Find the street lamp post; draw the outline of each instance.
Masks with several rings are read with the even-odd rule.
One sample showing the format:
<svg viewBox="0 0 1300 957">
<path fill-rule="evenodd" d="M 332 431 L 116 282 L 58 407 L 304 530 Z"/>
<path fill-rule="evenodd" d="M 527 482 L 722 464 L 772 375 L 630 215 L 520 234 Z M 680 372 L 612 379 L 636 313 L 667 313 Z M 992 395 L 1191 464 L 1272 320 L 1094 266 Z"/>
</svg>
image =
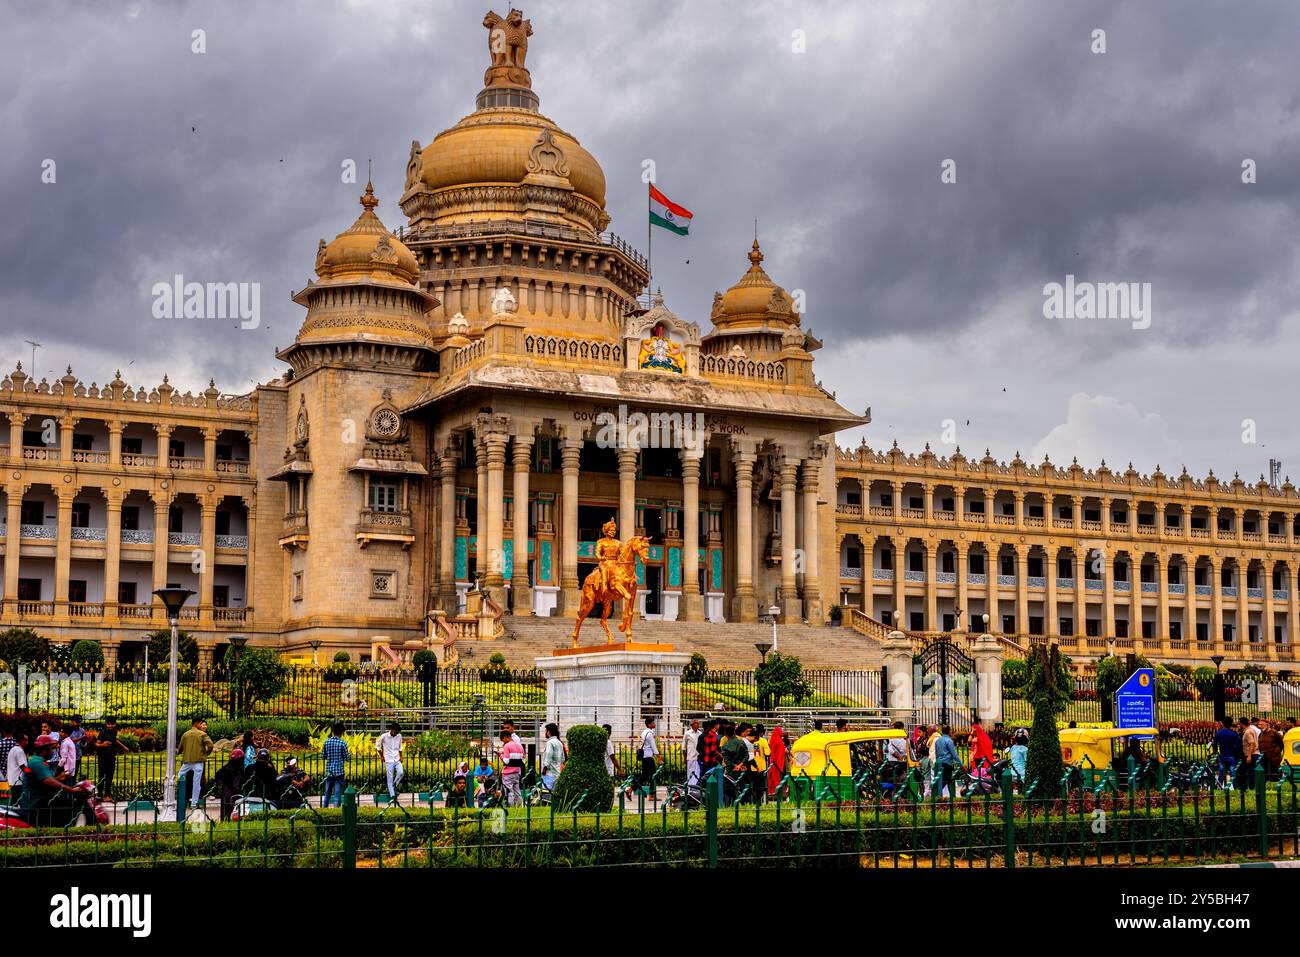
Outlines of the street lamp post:
<svg viewBox="0 0 1300 957">
<path fill-rule="evenodd" d="M 313 668 L 318 668 L 318 650 L 322 643 L 321 639 L 310 639 L 309 644 L 313 652 L 312 663 L 313 661 Z"/>
<path fill-rule="evenodd" d="M 178 625 L 181 608 L 196 592 L 183 588 L 163 588 L 153 592 L 164 604 L 170 623 L 170 655 L 168 675 L 168 695 L 165 774 L 164 779 L 163 814 L 164 820 L 174 820 L 177 811 L 176 800 L 176 768 L 178 689 Z"/>
<path fill-rule="evenodd" d="M 776 605 L 772 605 L 768 609 L 767 619 L 770 620 L 772 627 L 772 635 L 771 650 L 775 652 L 778 648 L 777 623 L 781 611 L 780 607 Z"/>
</svg>

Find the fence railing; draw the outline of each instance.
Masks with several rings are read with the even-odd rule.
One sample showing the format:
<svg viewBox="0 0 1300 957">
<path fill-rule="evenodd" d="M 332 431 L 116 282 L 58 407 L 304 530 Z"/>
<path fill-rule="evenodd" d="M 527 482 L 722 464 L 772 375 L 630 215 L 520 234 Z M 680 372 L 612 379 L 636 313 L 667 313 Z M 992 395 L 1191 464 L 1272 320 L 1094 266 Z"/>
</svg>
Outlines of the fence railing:
<svg viewBox="0 0 1300 957">
<path fill-rule="evenodd" d="M 954 781 L 955 794 L 920 796 L 916 772 L 890 777 L 868 772 L 749 780 L 712 771 L 695 790 L 605 785 L 597 802 L 589 789 L 564 806 L 542 787 L 526 786 L 517 805 L 479 807 L 436 792 L 418 795 L 415 803 L 367 803 L 355 789 L 345 791 L 340 808 L 299 807 L 291 810 L 254 810 L 234 821 L 218 821 L 205 810 L 191 812 L 184 823 L 161 820 L 157 805 L 143 801 L 114 826 L 0 830 L 0 868 L 139 866 L 211 866 L 336 868 L 619 866 L 734 867 L 842 867 L 882 869 L 981 869 L 1081 865 L 1164 864 L 1238 860 L 1260 862 L 1300 853 L 1300 800 L 1296 776 L 1286 766 L 1280 780 L 1270 780 L 1262 767 L 1233 791 L 1139 782 L 1136 772 L 1087 786 L 1064 779 L 1057 786 L 1018 788 L 1010 770 L 997 779 Z"/>
</svg>

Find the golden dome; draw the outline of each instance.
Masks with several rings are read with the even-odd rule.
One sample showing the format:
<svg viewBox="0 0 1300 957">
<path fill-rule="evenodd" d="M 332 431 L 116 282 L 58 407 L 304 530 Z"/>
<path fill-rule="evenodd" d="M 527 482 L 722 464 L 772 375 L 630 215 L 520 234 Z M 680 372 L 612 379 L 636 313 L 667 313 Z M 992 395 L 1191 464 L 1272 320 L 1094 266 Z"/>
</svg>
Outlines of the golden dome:
<svg viewBox="0 0 1300 957">
<path fill-rule="evenodd" d="M 557 177 L 602 209 L 605 202 L 605 177 L 599 164 L 576 140 L 543 115 L 525 110 L 506 108 L 491 108 L 475 112 L 436 137 L 422 152 L 421 180 L 433 190 L 479 185 L 519 185 L 531 176 L 544 175 Z"/>
<path fill-rule="evenodd" d="M 411 286 L 418 280 L 419 268 L 414 254 L 385 227 L 373 210 L 379 204 L 369 181 L 360 200 L 363 211 L 355 222 L 328 244 L 322 240 L 317 253 L 316 272 L 322 282 L 353 281 L 359 278 L 369 278 L 379 283 Z"/>
<path fill-rule="evenodd" d="M 795 311 L 793 298 L 770 278 L 761 265 L 764 258 L 756 237 L 748 256 L 751 266 L 740 280 L 725 293 L 716 293 L 711 318 L 715 327 L 767 329 L 774 322 L 786 326 L 799 324 L 799 314 Z"/>
</svg>

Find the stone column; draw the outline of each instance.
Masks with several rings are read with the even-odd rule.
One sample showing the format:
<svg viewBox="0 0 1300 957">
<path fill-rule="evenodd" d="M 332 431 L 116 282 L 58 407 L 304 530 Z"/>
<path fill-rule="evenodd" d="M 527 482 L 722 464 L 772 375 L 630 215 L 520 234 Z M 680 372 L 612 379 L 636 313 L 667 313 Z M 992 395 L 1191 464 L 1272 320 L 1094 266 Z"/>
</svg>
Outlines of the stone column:
<svg viewBox="0 0 1300 957">
<path fill-rule="evenodd" d="M 753 471 L 756 458 L 756 450 L 753 442 L 732 438 L 732 463 L 735 475 L 736 493 L 736 590 L 733 602 L 733 619 L 740 622 L 757 622 L 757 606 L 753 578 Z"/>
<path fill-rule="evenodd" d="M 476 514 L 474 526 L 475 550 L 473 569 L 474 577 L 481 583 L 487 576 L 488 535 L 487 531 L 488 525 L 487 519 L 488 507 L 487 447 L 477 427 L 475 433 L 476 457 Z"/>
<path fill-rule="evenodd" d="M 923 543 L 926 551 L 926 581 L 924 587 L 926 618 L 926 631 L 937 632 L 942 630 L 937 611 L 937 572 L 938 568 L 937 555 L 938 548 L 937 543 L 928 540 Z"/>
<path fill-rule="evenodd" d="M 986 559 L 986 613 L 989 617 L 988 629 L 995 633 L 1002 633 L 1002 625 L 999 606 L 999 594 L 998 575 L 1000 571 L 998 559 L 998 542 L 985 543 Z"/>
<path fill-rule="evenodd" d="M 205 497 L 201 501 L 201 552 L 199 608 L 201 620 L 210 622 L 212 618 L 212 605 L 215 567 L 215 519 L 217 499 L 215 495 L 210 498 Z"/>
<path fill-rule="evenodd" d="M 1211 590 L 1211 619 L 1210 626 L 1212 643 L 1216 653 L 1222 654 L 1224 650 L 1223 634 L 1222 630 L 1223 620 L 1219 570 L 1217 562 L 1213 556 L 1207 556 L 1208 564 L 1208 579 Z"/>
<path fill-rule="evenodd" d="M 1103 638 L 1115 638 L 1114 568 L 1115 558 L 1108 554 L 1103 554 L 1102 559 L 1103 594 Z M 1132 601 L 1130 601 L 1130 609 L 1132 609 Z"/>
<path fill-rule="evenodd" d="M 1016 554 L 1017 582 L 1017 596 L 1016 629 L 1018 635 L 1029 635 L 1028 618 L 1028 557 L 1029 549 L 1027 545 L 1020 544 L 1015 546 Z"/>
<path fill-rule="evenodd" d="M 72 450 L 75 426 L 80 420 L 72 416 L 62 416 L 59 421 L 60 461 L 65 464 L 72 464 Z"/>
<path fill-rule="evenodd" d="M 64 485 L 56 488 L 57 500 L 57 530 L 55 568 L 55 617 L 66 618 L 68 614 L 68 595 L 70 571 L 71 543 L 71 508 L 77 490 L 71 485 Z"/>
<path fill-rule="evenodd" d="M 1050 545 L 1046 551 L 1045 558 L 1046 599 L 1045 604 L 1045 635 L 1059 637 L 1059 616 L 1056 591 L 1057 583 L 1057 548 Z"/>
<path fill-rule="evenodd" d="M 798 623 L 802 621 L 802 604 L 798 597 L 795 564 L 797 490 L 796 485 L 799 459 L 783 455 L 781 462 L 781 510 L 781 565 L 782 621 L 788 623 Z"/>
<path fill-rule="evenodd" d="M 512 538 L 512 572 L 511 585 L 514 616 L 528 616 L 532 614 L 532 598 L 528 575 L 529 507 L 529 481 L 532 458 L 533 431 L 530 425 L 526 432 L 515 436 L 513 448 L 513 496 L 514 508 Z"/>
<path fill-rule="evenodd" d="M 620 539 L 625 540 L 636 533 L 636 478 L 638 449 L 634 447 L 624 447 L 617 450 L 618 464 L 619 504 L 618 522 Z"/>
<path fill-rule="evenodd" d="M 703 599 L 699 587 L 699 480 L 703 447 L 696 448 L 684 448 L 680 450 L 683 471 L 682 544 L 681 618 L 685 621 L 704 621 Z"/>
<path fill-rule="evenodd" d="M 126 493 L 120 489 L 112 489 L 105 492 L 107 516 L 106 545 L 104 568 L 104 587 L 103 594 L 105 619 L 116 618 L 118 602 L 118 587 L 120 579 L 121 517 L 122 504 Z"/>
<path fill-rule="evenodd" d="M 1075 532 L 1081 532 L 1083 517 L 1083 497 L 1079 495 L 1072 495 L 1071 499 L 1073 516 L 1073 524 Z M 1103 498 L 1101 509 L 1103 537 L 1108 533 L 1109 525 L 1109 499 Z"/>
<path fill-rule="evenodd" d="M 245 623 L 251 625 L 255 609 L 256 558 L 258 549 L 256 547 L 256 500 L 254 496 L 246 496 L 241 499 L 245 507 L 248 545 L 244 570 Z"/>
<path fill-rule="evenodd" d="M 1086 648 L 1087 620 L 1086 582 L 1085 571 L 1088 558 L 1086 549 L 1076 542 L 1074 562 L 1075 584 L 1075 634 L 1078 640 L 1078 646 L 1080 650 Z"/>
<path fill-rule="evenodd" d="M 204 444 L 204 471 L 210 473 L 216 470 L 216 442 L 219 431 L 216 427 L 208 427 L 203 430 Z"/>
<path fill-rule="evenodd" d="M 805 559 L 805 568 L 803 589 L 804 615 L 812 624 L 820 624 L 825 620 L 819 573 L 819 535 L 818 506 L 821 462 L 825 447 L 820 443 L 815 443 L 812 456 L 803 460 L 803 520 L 802 524 Z M 834 579 L 838 582 L 838 551 Z M 838 591 L 834 598 L 838 602 Z"/>
<path fill-rule="evenodd" d="M 109 434 L 109 465 L 114 466 L 121 466 L 121 442 L 124 424 L 121 420 L 110 420 L 108 424 Z"/>
<path fill-rule="evenodd" d="M 1264 600 L 1262 622 L 1262 636 L 1265 648 L 1270 657 L 1275 657 L 1276 648 L 1274 640 L 1275 614 L 1273 599 L 1273 568 L 1271 563 L 1263 569 Z"/>
<path fill-rule="evenodd" d="M 900 482 L 891 482 L 893 518 L 896 522 L 901 518 L 901 504 L 903 484 Z"/>
<path fill-rule="evenodd" d="M 897 629 L 892 631 L 880 645 L 882 663 L 887 670 L 889 683 L 887 695 L 888 706 L 892 709 L 909 712 L 914 706 L 914 686 L 911 642 L 903 632 Z"/>
<path fill-rule="evenodd" d="M 1025 493 L 1019 490 L 1013 491 L 1014 501 L 1015 525 L 1017 529 L 1022 529 L 1026 526 L 1024 525 L 1025 509 Z"/>
<path fill-rule="evenodd" d="M 153 591 L 166 587 L 168 575 L 169 543 L 169 507 L 171 500 L 170 491 L 150 492 L 154 502 L 154 542 Z M 152 600 L 154 607 L 154 617 L 165 616 L 165 612 L 159 600 L 155 596 Z"/>
<path fill-rule="evenodd" d="M 894 561 L 895 620 L 893 623 L 895 628 L 902 630 L 908 627 L 908 618 L 906 612 L 906 589 L 905 574 L 907 537 L 891 539 L 893 545 Z"/>
<path fill-rule="evenodd" d="M 456 448 L 449 443 L 441 452 L 439 464 L 439 474 L 441 485 L 441 495 L 439 519 L 439 604 L 446 613 L 454 615 L 458 607 L 456 587 L 455 550 L 455 514 L 456 510 L 455 485 L 457 466 Z"/>
<path fill-rule="evenodd" d="M 506 452 L 509 436 L 505 429 L 495 429 L 484 436 L 487 455 L 487 548 L 485 588 L 492 600 L 504 608 L 505 594 L 503 571 L 504 517 L 504 475 Z"/>
<path fill-rule="evenodd" d="M 562 470 L 562 503 L 561 608 L 565 617 L 576 618 L 580 597 L 580 588 L 578 578 L 578 487 L 580 455 L 583 444 L 582 435 L 565 432 L 561 448 Z"/>
<path fill-rule="evenodd" d="M 992 634 L 985 633 L 977 637 L 972 644 L 972 653 L 977 682 L 977 692 L 976 711 L 984 724 L 991 726 L 1003 720 L 1003 699 L 1001 685 L 1001 663 L 1002 659 L 1000 644 Z"/>
<path fill-rule="evenodd" d="M 957 604 L 959 611 L 955 616 L 956 631 L 967 631 L 966 623 L 970 620 L 971 610 L 969 606 L 968 585 L 967 581 L 969 562 L 967 545 L 959 538 L 955 543 L 955 569 L 957 588 Z M 959 498 L 957 504 L 960 512 L 961 502 Z"/>
<path fill-rule="evenodd" d="M 1296 620 L 1300 618 L 1300 590 L 1296 590 L 1296 568 L 1294 563 L 1287 561 L 1287 651 L 1292 655 L 1296 655 L 1296 648 L 1300 648 L 1300 644 L 1296 644 Z M 1287 515 L 1287 521 L 1292 520 Z"/>
<path fill-rule="evenodd" d="M 1244 653 L 1250 648 L 1248 627 L 1249 621 L 1247 589 L 1247 566 L 1243 566 L 1240 559 L 1237 564 L 1236 631 L 1236 638 Z"/>
<path fill-rule="evenodd" d="M 1157 635 L 1163 653 L 1167 655 L 1171 653 L 1171 647 L 1169 607 L 1168 576 L 1166 563 L 1160 554 L 1155 555 L 1155 570 L 1157 587 L 1158 605 Z"/>
<path fill-rule="evenodd" d="M 27 416 L 25 412 L 10 412 L 7 417 L 9 422 L 9 456 L 15 463 L 23 461 L 23 432 Z"/>
<path fill-rule="evenodd" d="M 12 613 L 16 611 L 16 607 L 13 603 L 17 601 L 20 564 L 21 534 L 21 505 L 26 486 L 20 485 L 8 485 L 7 490 L 6 557 L 5 564 L 4 584 L 5 612 Z M 16 452 L 21 456 L 21 434 Z M 17 428 L 21 431 L 21 422 Z"/>
<path fill-rule="evenodd" d="M 1196 627 L 1198 618 L 1195 579 L 1196 556 L 1190 553 L 1183 556 L 1183 565 L 1184 571 L 1183 636 L 1185 640 L 1189 641 L 1189 650 L 1194 650 L 1196 646 Z"/>
</svg>

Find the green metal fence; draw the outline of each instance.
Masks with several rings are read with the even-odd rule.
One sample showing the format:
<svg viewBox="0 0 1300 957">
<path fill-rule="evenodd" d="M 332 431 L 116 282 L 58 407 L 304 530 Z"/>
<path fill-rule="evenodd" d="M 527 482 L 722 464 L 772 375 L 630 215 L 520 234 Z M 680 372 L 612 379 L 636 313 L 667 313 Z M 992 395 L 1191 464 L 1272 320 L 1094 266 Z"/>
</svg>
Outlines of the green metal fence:
<svg viewBox="0 0 1300 957">
<path fill-rule="evenodd" d="M 371 805 L 350 789 L 341 809 L 304 808 L 262 814 L 233 822 L 217 822 L 199 812 L 184 823 L 162 821 L 156 805 L 143 806 L 114 827 L 0 831 L 0 868 L 146 866 L 353 868 L 615 866 L 717 867 L 840 867 L 890 869 L 1161 865 L 1235 859 L 1262 860 L 1300 854 L 1300 770 L 1283 766 L 1281 780 L 1271 780 L 1261 767 L 1241 789 L 1228 791 L 1108 778 L 1095 788 L 1073 787 L 1068 779 L 1049 789 L 1035 785 L 1018 794 L 1009 773 L 990 791 L 952 799 L 914 800 L 905 789 L 883 794 L 867 777 L 856 777 L 849 799 L 833 799 L 828 780 L 783 778 L 774 794 L 755 797 L 742 781 L 730 787 L 714 772 L 694 800 L 682 805 L 680 788 L 672 795 L 619 787 L 613 807 L 602 813 L 550 806 L 471 808 L 447 806 L 441 793 L 424 794 L 416 805 Z"/>
</svg>

